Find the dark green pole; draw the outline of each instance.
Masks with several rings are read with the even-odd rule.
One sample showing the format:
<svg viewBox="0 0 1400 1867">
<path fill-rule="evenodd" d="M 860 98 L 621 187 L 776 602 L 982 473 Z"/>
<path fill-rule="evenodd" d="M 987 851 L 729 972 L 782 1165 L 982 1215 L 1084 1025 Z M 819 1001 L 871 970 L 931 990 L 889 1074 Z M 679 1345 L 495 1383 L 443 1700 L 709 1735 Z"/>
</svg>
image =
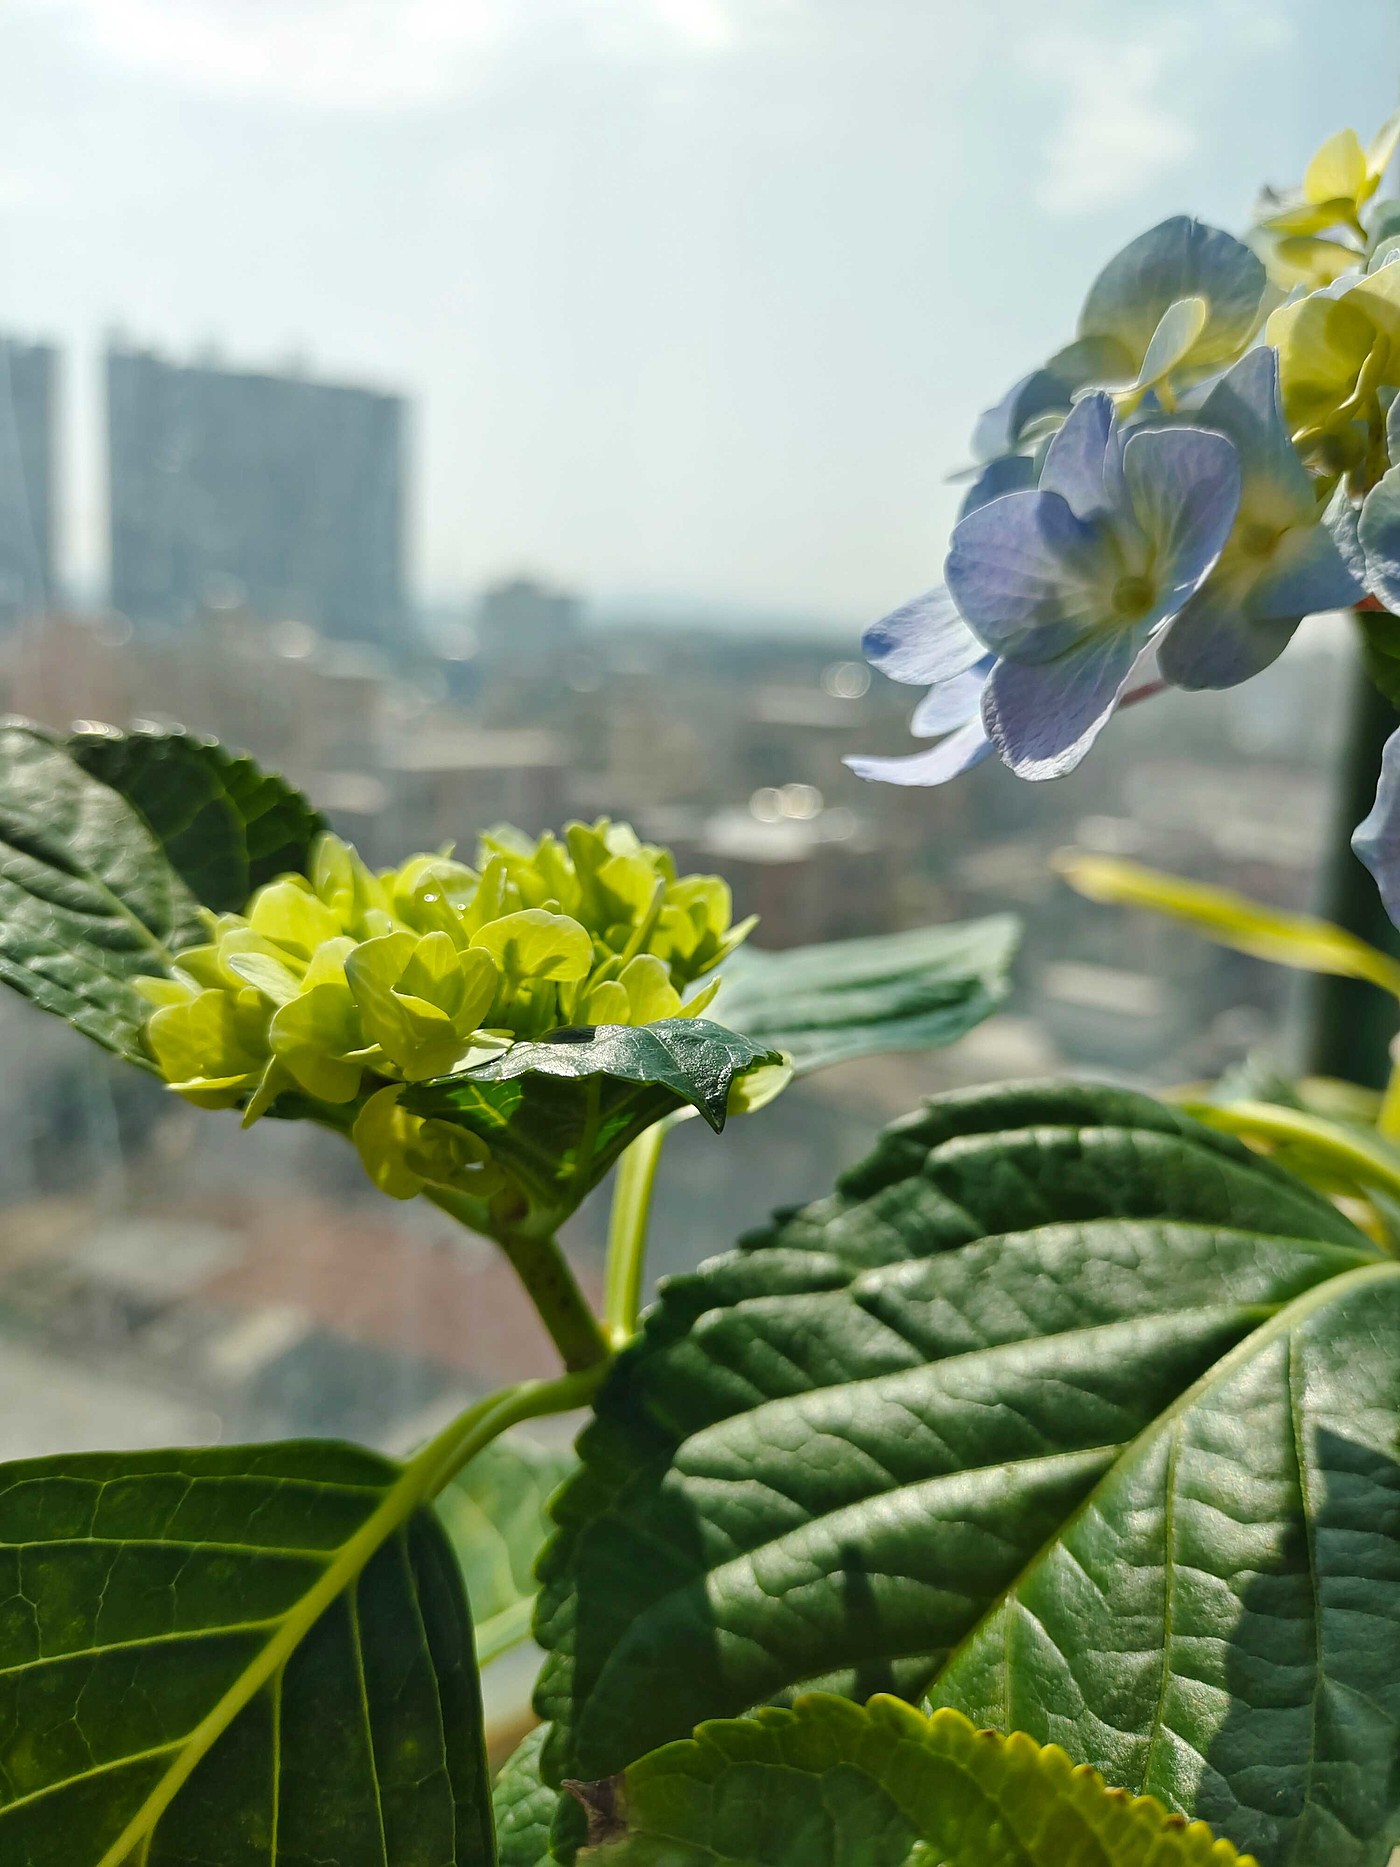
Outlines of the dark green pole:
<svg viewBox="0 0 1400 1867">
<path fill-rule="evenodd" d="M 1383 745 L 1400 724 L 1400 714 L 1366 676 L 1359 653 L 1352 668 L 1347 709 L 1348 728 L 1339 768 L 1318 911 L 1327 919 L 1383 950 L 1400 957 L 1400 935 L 1388 918 L 1371 875 L 1351 852 L 1350 837 L 1355 827 L 1370 810 L 1374 800 Z M 1400 1010 L 1388 995 L 1361 981 L 1314 976 L 1306 1000 L 1305 1067 L 1310 1073 L 1342 1078 L 1374 1089 L 1384 1088 L 1389 1074 L 1389 1045 L 1400 1021 Z"/>
</svg>

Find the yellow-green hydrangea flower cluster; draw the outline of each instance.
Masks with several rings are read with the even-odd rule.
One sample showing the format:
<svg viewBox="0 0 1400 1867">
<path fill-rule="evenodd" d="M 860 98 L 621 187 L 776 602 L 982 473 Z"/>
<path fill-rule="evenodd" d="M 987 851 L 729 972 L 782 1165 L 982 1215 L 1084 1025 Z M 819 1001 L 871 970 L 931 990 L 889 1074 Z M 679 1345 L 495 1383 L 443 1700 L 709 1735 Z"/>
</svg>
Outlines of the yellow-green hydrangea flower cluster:
<svg viewBox="0 0 1400 1867">
<path fill-rule="evenodd" d="M 140 981 L 152 1011 L 145 1031 L 149 1049 L 167 1083 L 202 1108 L 242 1107 L 251 1123 L 280 1095 L 291 1091 L 353 1117 L 352 1133 L 371 1178 L 399 1198 L 434 1182 L 487 1195 L 498 1177 L 482 1142 L 449 1124 L 417 1119 L 399 1105 L 402 1086 L 472 1066 L 511 1045 L 566 1026 L 645 1023 L 702 1012 L 718 989 L 718 978 L 693 990 L 745 937 L 753 922 L 731 925 L 730 889 L 718 876 L 677 876 L 670 852 L 641 842 L 630 828 L 604 819 L 532 840 L 507 829 L 483 838 L 473 867 L 446 852 L 413 855 L 398 868 L 375 874 L 337 836 L 322 835 L 313 848 L 308 875 L 290 874 L 259 889 L 241 914 L 209 915 L 209 942 L 181 952 L 172 976 Z"/>
</svg>

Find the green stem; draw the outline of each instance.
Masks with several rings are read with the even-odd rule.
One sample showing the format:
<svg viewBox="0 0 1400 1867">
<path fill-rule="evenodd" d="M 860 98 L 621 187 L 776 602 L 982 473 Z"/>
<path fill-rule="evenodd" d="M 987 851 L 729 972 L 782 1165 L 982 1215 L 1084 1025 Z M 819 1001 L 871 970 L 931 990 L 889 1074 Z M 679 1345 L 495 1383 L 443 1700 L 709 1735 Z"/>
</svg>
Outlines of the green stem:
<svg viewBox="0 0 1400 1867">
<path fill-rule="evenodd" d="M 569 1371 L 589 1370 L 609 1357 L 610 1347 L 599 1321 L 593 1314 L 556 1239 L 552 1235 L 540 1236 L 525 1230 L 503 1227 L 488 1234 L 502 1247 L 535 1306 Z M 481 1230 L 479 1203 L 440 1187 L 425 1187 L 425 1197 L 470 1229 Z"/>
<path fill-rule="evenodd" d="M 612 1359 L 607 1355 L 589 1367 L 547 1380 L 526 1381 L 498 1391 L 467 1409 L 416 1453 L 405 1468 L 403 1481 L 421 1499 L 436 1496 L 476 1454 L 509 1428 L 529 1419 L 570 1411 L 590 1403 Z"/>
<path fill-rule="evenodd" d="M 616 1347 L 635 1334 L 641 1305 L 648 1220 L 658 1162 L 669 1123 L 662 1121 L 647 1130 L 624 1152 L 618 1168 L 610 1217 L 605 1290 L 604 1317 L 607 1333 Z"/>
<path fill-rule="evenodd" d="M 1386 1194 L 1391 1199 L 1400 1200 L 1400 1154 L 1378 1139 L 1375 1143 L 1323 1118 L 1273 1104 L 1246 1101 L 1224 1105 L 1187 1101 L 1177 1105 L 1200 1122 L 1249 1139 L 1257 1139 L 1299 1149 L 1340 1179 Z"/>
</svg>

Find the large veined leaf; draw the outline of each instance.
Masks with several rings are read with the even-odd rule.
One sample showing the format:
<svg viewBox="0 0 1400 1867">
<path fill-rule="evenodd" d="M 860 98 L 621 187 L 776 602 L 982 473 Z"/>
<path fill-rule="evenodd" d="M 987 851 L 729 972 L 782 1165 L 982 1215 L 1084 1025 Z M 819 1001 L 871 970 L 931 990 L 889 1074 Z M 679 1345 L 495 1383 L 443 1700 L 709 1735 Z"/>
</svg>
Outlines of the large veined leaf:
<svg viewBox="0 0 1400 1867">
<path fill-rule="evenodd" d="M 0 980 L 129 1060 L 151 1068 L 139 1035 L 149 1008 L 132 987 L 134 977 L 166 973 L 179 950 L 206 937 L 198 909 L 242 906 L 251 891 L 278 871 L 302 867 L 320 819 L 291 787 L 214 744 L 177 733 L 82 732 L 67 739 L 25 721 L 0 721 Z"/>
<path fill-rule="evenodd" d="M 493 1859 L 478 1690 L 467 1608 L 451 1550 L 404 1469 L 353 1447 L 305 1443 L 246 1448 L 59 1457 L 0 1467 L 0 1859 L 9 1867 L 393 1867 L 485 1867 Z"/>
<path fill-rule="evenodd" d="M 788 1054 L 799 1074 L 869 1054 L 899 1049 L 930 1048 L 950 1044 L 988 1016 L 1007 995 L 1010 962 L 1019 939 L 1019 922 L 1003 914 L 977 921 L 770 952 L 743 946 L 724 962 L 724 981 L 713 1008 L 717 1019 Z"/>
<path fill-rule="evenodd" d="M 284 873 L 306 873 L 312 841 L 327 827 L 319 812 L 281 776 L 266 772 L 249 757 L 232 752 L 212 739 L 154 727 L 125 733 L 104 727 L 73 733 L 64 743 L 82 770 L 125 796 L 155 834 L 171 866 L 199 902 L 219 912 L 241 911 L 255 890 Z"/>
<path fill-rule="evenodd" d="M 168 972 L 175 951 L 203 937 L 198 901 L 171 866 L 156 834 L 121 794 L 88 775 L 66 750 L 38 729 L 12 722 L 0 724 L 0 980 L 111 1049 L 150 1068 L 139 1038 L 148 1008 L 132 988 L 135 976 Z"/>
<path fill-rule="evenodd" d="M 577 1465 L 571 1450 L 544 1445 L 519 1432 L 496 1440 L 478 1452 L 436 1499 L 435 1507 L 459 1561 L 473 1615 L 478 1662 L 483 1665 L 528 1635 L 536 1591 L 534 1565 L 549 1532 L 546 1501 Z"/>
<path fill-rule="evenodd" d="M 517 1043 L 492 1062 L 406 1090 L 402 1102 L 416 1114 L 459 1123 L 488 1142 L 494 1157 L 545 1213 L 571 1212 L 637 1135 L 680 1107 L 695 1108 L 717 1133 L 723 1128 L 731 1089 L 750 1072 L 782 1061 L 776 1052 L 703 1018 L 672 1018 L 641 1027 L 601 1026 L 558 1031 L 539 1043 Z"/>
<path fill-rule="evenodd" d="M 1275 1167 L 1151 1100 L 1111 1090 L 1030 1085 L 939 1100 L 893 1129 L 829 1199 L 787 1216 L 691 1277 L 674 1280 L 600 1394 L 578 1475 L 555 1500 L 558 1535 L 544 1554 L 537 1636 L 550 1650 L 536 1702 L 555 1725 L 543 1751 L 546 1780 L 608 1777 L 701 1721 L 815 1687 L 863 1700 L 879 1689 L 962 1709 L 978 1723 L 1059 1743 L 1117 1784 L 1205 1818 L 1268 1866 L 1379 1863 L 1400 1822 L 1400 1270 L 1320 1197 Z"/>
<path fill-rule="evenodd" d="M 639 1761 L 621 1777 L 581 1792 L 589 1806 L 597 1867 L 811 1867 L 1027 1867 L 1258 1867 L 1202 1825 L 1169 1813 L 1156 1800 L 1107 1789 L 1099 1776 L 1055 1747 L 1040 1747 L 1022 1733 L 1006 1738 L 945 1709 L 927 1719 L 896 1699 L 878 1696 L 863 1708 L 833 1696 L 801 1697 L 792 1710 L 763 1710 L 755 1718 L 703 1724 L 692 1741 L 675 1743 Z"/>
</svg>

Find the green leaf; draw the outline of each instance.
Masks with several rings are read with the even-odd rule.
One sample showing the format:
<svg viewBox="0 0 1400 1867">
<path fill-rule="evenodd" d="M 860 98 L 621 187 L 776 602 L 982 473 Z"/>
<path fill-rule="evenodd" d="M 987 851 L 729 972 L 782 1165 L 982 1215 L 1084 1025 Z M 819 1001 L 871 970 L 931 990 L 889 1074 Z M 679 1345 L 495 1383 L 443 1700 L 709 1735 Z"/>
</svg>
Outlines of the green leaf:
<svg viewBox="0 0 1400 1867">
<path fill-rule="evenodd" d="M 120 794 L 91 777 L 48 734 L 22 723 L 0 723 L 0 980 L 114 1051 L 150 1069 L 139 1035 L 150 1008 L 132 988 L 135 977 L 168 973 L 176 950 L 204 938 L 197 899 L 172 868 L 155 833 Z"/>
<path fill-rule="evenodd" d="M 538 1726 L 530 1732 L 499 1771 L 492 1796 L 499 1867 L 553 1867 L 556 1860 L 566 1860 L 583 1837 L 583 1819 L 580 1807 L 566 1798 L 562 1802 L 556 1791 L 545 1784 L 540 1776 L 540 1754 L 548 1733 L 547 1726 Z M 568 1828 L 569 1847 L 557 1854 L 551 1850 L 551 1832 L 556 1822 Z"/>
<path fill-rule="evenodd" d="M 82 770 L 125 797 L 153 832 L 173 869 L 199 902 L 219 912 L 241 911 L 257 889 L 283 873 L 306 873 L 313 840 L 328 827 L 318 811 L 280 776 L 263 771 L 251 758 L 231 752 L 216 741 L 175 730 L 152 728 L 125 733 L 105 728 L 74 733 L 64 743 Z"/>
<path fill-rule="evenodd" d="M 437 1867 L 485 1867 L 493 1859 L 478 1690 L 466 1603 L 448 1544 L 409 1470 L 350 1446 L 308 1444 L 58 1457 L 0 1467 L 0 1857 L 7 1867 L 285 1867 L 321 1861 L 357 1867 L 423 1861 Z"/>
<path fill-rule="evenodd" d="M 1363 662 L 1368 676 L 1380 692 L 1393 706 L 1400 707 L 1400 619 L 1386 611 L 1356 611 L 1356 619 L 1362 635 Z"/>
<path fill-rule="evenodd" d="M 651 1125 L 680 1107 L 695 1107 L 717 1133 L 724 1127 L 729 1090 L 752 1068 L 781 1061 L 777 1053 L 703 1018 L 674 1018 L 643 1027 L 600 1026 L 558 1031 L 539 1043 L 517 1043 L 495 1059 L 455 1075 L 405 1089 L 401 1104 L 417 1115 L 458 1123 L 488 1143 L 494 1159 L 547 1215 L 565 1215 L 596 1185 L 626 1146 Z"/>
<path fill-rule="evenodd" d="M 1400 963 L 1343 928 L 1311 916 L 1287 912 L 1227 890 L 1195 882 L 1133 862 L 1075 850 L 1059 851 L 1053 864 L 1070 886 L 1090 900 L 1155 912 L 1190 925 L 1207 938 L 1265 961 L 1309 971 L 1366 981 L 1400 997 Z"/>
<path fill-rule="evenodd" d="M 1189 1825 L 1151 1798 L 1130 1798 L 1056 1747 L 1041 1747 L 1023 1733 L 1005 1737 L 946 1709 L 926 1718 L 892 1697 L 877 1697 L 863 1708 L 829 1695 L 801 1697 L 792 1710 L 761 1710 L 755 1718 L 702 1724 L 691 1741 L 671 1744 L 633 1765 L 622 1778 L 582 1788 L 599 1867 L 809 1867 L 814 1861 L 835 1867 L 1109 1867 L 1256 1867 L 1197 1821 Z"/>
<path fill-rule="evenodd" d="M 701 1721 L 815 1687 L 862 1699 L 881 1689 L 958 1707 L 980 1723 L 1058 1743 L 1116 1783 L 1208 1820 L 1266 1863 L 1370 1867 L 1400 1824 L 1400 1264 L 1378 1252 L 1327 1202 L 1277 1168 L 1149 1098 L 1089 1087 L 1030 1085 L 949 1097 L 895 1126 L 828 1199 L 788 1216 L 664 1292 L 639 1341 L 621 1355 L 580 1444 L 583 1467 L 552 1507 L 560 1530 L 542 1559 L 537 1638 L 549 1649 L 536 1704 L 556 1726 L 546 1746 L 546 1780 L 607 1777 Z"/>
<path fill-rule="evenodd" d="M 151 1069 L 140 1034 L 150 1008 L 131 986 L 135 977 L 167 974 L 178 950 L 207 938 L 198 909 L 242 907 L 253 890 L 282 870 L 304 868 L 311 839 L 323 825 L 311 806 L 284 782 L 214 744 L 182 733 L 90 731 L 64 738 L 30 722 L 0 720 L 0 980 L 129 1060 Z"/>
<path fill-rule="evenodd" d="M 475 1627 L 478 1661 L 483 1665 L 528 1636 L 536 1591 L 534 1564 L 550 1530 L 545 1502 L 577 1465 L 572 1451 L 543 1445 L 522 1433 L 496 1440 L 478 1453 L 437 1498 L 436 1508 L 461 1567 Z"/>
<path fill-rule="evenodd" d="M 720 1021 L 789 1054 L 799 1074 L 866 1055 L 895 1050 L 939 1047 L 955 1041 L 993 1012 L 1007 994 L 1009 965 L 1019 939 L 1019 923 L 1008 915 L 984 920 L 772 952 L 743 947 L 725 961 L 723 983 L 713 1008 Z"/>
</svg>

